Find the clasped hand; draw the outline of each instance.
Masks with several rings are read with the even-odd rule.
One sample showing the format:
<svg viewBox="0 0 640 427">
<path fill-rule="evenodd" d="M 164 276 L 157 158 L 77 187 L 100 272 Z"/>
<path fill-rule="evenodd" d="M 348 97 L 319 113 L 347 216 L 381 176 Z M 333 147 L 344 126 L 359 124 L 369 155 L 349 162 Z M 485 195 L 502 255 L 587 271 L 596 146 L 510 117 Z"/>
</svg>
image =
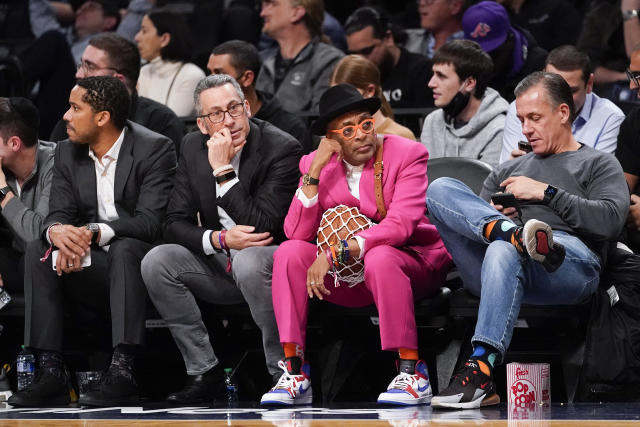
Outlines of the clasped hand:
<svg viewBox="0 0 640 427">
<path fill-rule="evenodd" d="M 85 227 L 77 227 L 70 225 L 54 225 L 49 231 L 49 237 L 53 245 L 57 247 L 59 252 L 56 262 L 56 271 L 59 277 L 64 273 L 78 272 L 82 270 L 82 259 L 88 252 L 91 244 L 92 232 Z"/>
</svg>

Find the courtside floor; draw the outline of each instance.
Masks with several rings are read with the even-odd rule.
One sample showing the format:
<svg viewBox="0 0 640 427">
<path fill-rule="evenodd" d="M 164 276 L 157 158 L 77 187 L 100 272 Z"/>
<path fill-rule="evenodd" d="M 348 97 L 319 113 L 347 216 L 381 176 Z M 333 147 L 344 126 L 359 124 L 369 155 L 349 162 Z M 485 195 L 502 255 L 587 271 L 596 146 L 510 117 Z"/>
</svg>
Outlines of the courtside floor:
<svg viewBox="0 0 640 427">
<path fill-rule="evenodd" d="M 509 409 L 505 403 L 490 408 L 450 411 L 434 410 L 429 406 L 398 408 L 382 407 L 367 403 L 343 404 L 328 407 L 314 406 L 298 407 L 294 409 L 267 409 L 258 407 L 255 403 L 241 403 L 235 407 L 213 406 L 169 407 L 152 404 L 142 407 L 86 408 L 71 407 L 59 408 L 12 408 L 0 403 L 0 427 L 51 426 L 140 426 L 163 425 L 192 426 L 201 425 L 309 427 L 330 426 L 334 427 L 371 426 L 417 427 L 422 426 L 455 426 L 459 425 L 507 427 L 614 426 L 640 426 L 640 403 L 552 404 L 549 408 Z"/>
</svg>

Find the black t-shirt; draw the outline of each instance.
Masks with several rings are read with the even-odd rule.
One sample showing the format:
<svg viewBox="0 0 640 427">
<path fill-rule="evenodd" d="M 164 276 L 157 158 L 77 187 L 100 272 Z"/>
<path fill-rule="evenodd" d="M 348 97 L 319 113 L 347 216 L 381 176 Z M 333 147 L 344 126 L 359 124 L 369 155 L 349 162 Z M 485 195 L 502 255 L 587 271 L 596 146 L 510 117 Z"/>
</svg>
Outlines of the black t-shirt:
<svg viewBox="0 0 640 427">
<path fill-rule="evenodd" d="M 382 84 L 383 93 L 389 102 L 392 108 L 408 108 L 429 107 L 433 107 L 433 98 L 431 89 L 427 86 L 432 74 L 432 62 L 425 56 L 409 52 L 402 48 L 398 62 L 391 72 L 384 80 Z"/>
<path fill-rule="evenodd" d="M 633 175 L 640 176 L 640 107 L 635 107 L 626 117 L 622 123 L 619 132 L 616 152 L 616 156 L 620 163 L 624 172 Z M 640 189 L 636 188 L 635 193 L 639 194 Z"/>
<path fill-rule="evenodd" d="M 567 44 L 575 44 L 580 33 L 581 17 L 576 8 L 565 0 L 526 0 L 522 6 L 518 14 L 510 14 L 511 22 L 524 28 L 531 32 L 533 36 L 543 49 L 549 51 L 556 47 Z"/>
</svg>

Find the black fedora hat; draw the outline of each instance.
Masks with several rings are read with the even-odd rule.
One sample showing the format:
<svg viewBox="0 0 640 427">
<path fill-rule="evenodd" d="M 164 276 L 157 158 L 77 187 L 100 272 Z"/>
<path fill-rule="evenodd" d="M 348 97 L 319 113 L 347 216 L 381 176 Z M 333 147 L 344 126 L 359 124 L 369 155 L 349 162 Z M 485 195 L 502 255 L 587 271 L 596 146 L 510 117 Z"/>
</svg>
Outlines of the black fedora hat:
<svg viewBox="0 0 640 427">
<path fill-rule="evenodd" d="M 340 84 L 331 87 L 324 92 L 319 102 L 319 116 L 317 120 L 312 123 L 311 130 L 315 135 L 325 135 L 327 125 L 330 121 L 343 114 L 352 111 L 367 111 L 372 115 L 380 108 L 381 102 L 378 97 L 365 98 L 358 92 L 356 88 L 348 84 Z"/>
</svg>

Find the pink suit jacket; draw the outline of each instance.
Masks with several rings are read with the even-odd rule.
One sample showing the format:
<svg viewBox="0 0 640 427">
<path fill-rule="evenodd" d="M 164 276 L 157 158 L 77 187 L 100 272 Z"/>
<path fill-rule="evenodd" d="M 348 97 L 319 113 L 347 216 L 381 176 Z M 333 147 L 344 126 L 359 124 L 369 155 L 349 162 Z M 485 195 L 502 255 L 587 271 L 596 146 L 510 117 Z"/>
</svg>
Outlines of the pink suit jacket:
<svg viewBox="0 0 640 427">
<path fill-rule="evenodd" d="M 387 215 L 381 221 L 376 205 L 373 164 L 375 160 L 375 156 L 365 164 L 360 181 L 360 200 L 356 199 L 349 191 L 344 167 L 335 154 L 319 175 L 318 203 L 306 209 L 295 195 L 284 222 L 285 235 L 290 239 L 312 241 L 316 239 L 317 231 L 322 215 L 326 210 L 341 204 L 358 207 L 360 212 L 378 224 L 366 230 L 361 231 L 358 235 L 365 239 L 365 252 L 379 245 L 388 245 L 396 247 L 408 246 L 425 255 L 421 248 L 432 249 L 444 248 L 438 232 L 425 215 L 426 211 L 427 168 L 428 152 L 422 144 L 405 138 L 393 135 L 385 135 L 383 145 L 383 191 Z M 307 174 L 315 153 L 303 156 L 300 162 L 300 170 L 302 174 Z"/>
</svg>

